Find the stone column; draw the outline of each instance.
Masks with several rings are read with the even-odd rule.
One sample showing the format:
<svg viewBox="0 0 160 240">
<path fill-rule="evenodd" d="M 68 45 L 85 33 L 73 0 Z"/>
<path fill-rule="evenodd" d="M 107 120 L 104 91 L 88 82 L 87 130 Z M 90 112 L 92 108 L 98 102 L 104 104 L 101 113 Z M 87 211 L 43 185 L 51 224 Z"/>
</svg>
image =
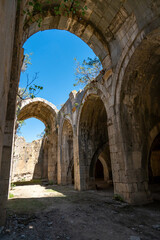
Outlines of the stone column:
<svg viewBox="0 0 160 240">
<path fill-rule="evenodd" d="M 12 150 L 13 134 L 14 125 L 14 121 L 6 121 L 6 124 L 4 136 L 4 142 L 2 154 L 2 159 L 0 175 L 0 187 L 1 185 L 0 192 L 0 206 L 2 207 L 0 213 L 0 225 L 3 225 L 5 221 L 6 215 L 6 205 L 8 197 L 8 193 L 10 178 L 11 157 Z"/>
<path fill-rule="evenodd" d="M 73 134 L 73 154 L 74 158 L 73 156 L 74 160 L 74 188 L 77 190 L 83 190 L 82 187 L 82 185 L 80 173 L 80 169 L 79 154 L 79 145 L 78 136 L 75 134 Z"/>
<path fill-rule="evenodd" d="M 134 150 L 134 146 L 131 147 L 130 145 L 130 139 L 124 139 L 122 132 L 126 129 L 121 129 L 120 119 L 118 115 L 112 117 L 112 122 L 109 123 L 108 128 L 109 141 L 111 160 L 113 178 L 114 188 L 114 193 L 119 195 L 127 202 L 133 204 L 142 204 L 147 203 L 151 201 L 150 193 L 148 190 L 148 186 L 145 172 L 146 170 L 142 168 L 141 161 L 142 163 L 142 152 L 140 151 Z M 127 151 L 128 147 L 129 145 L 130 147 L 130 151 Z"/>
<path fill-rule="evenodd" d="M 1 57 L 0 72 L 0 100 L 1 104 L 0 121 L 0 226 L 4 225 L 6 212 L 5 210 L 6 206 L 6 202 L 8 197 L 8 190 L 10 170 L 11 153 L 12 139 L 14 121 L 6 121 L 6 115 L 8 106 L 7 106 L 9 86 L 10 85 L 11 69 L 12 61 L 13 47 L 15 27 L 16 8 L 17 4 L 16 0 L 11 1 L 9 0 L 2 0 L 0 3 L 0 53 Z"/>
<path fill-rule="evenodd" d="M 60 129 L 58 125 L 58 142 L 57 146 L 58 150 L 57 157 L 57 183 L 60 184 L 62 183 L 62 175 L 61 177 L 62 169 L 62 163 L 61 165 L 62 161 L 61 163 L 62 159 L 62 151 L 61 147 L 62 149 L 61 142 L 61 138 Z"/>
</svg>

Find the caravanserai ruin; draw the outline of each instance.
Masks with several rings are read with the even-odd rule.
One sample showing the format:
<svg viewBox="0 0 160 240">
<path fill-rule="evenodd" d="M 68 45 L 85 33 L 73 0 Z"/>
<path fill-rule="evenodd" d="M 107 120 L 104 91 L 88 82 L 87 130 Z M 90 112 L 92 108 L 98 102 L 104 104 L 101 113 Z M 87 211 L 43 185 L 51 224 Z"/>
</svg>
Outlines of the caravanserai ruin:
<svg viewBox="0 0 160 240">
<path fill-rule="evenodd" d="M 114 187 L 114 193 L 120 196 L 127 202 L 133 204 L 144 204 L 152 201 L 150 181 L 158 181 L 160 177 L 160 49 L 160 0 L 93 0 L 79 1 L 82 5 L 86 4 L 88 8 L 83 17 L 78 13 L 66 15 L 55 15 L 50 5 L 45 1 L 39 1 L 45 9 L 40 27 L 37 23 L 40 13 L 34 11 L 32 21 L 29 21 L 29 17 L 24 11 L 27 0 L 0 0 L 0 100 L 1 104 L 0 113 L 0 225 L 4 225 L 6 217 L 6 206 L 8 194 L 15 122 L 16 100 L 23 57 L 23 44 L 29 37 L 39 31 L 51 29 L 67 30 L 80 38 L 91 48 L 101 61 L 103 69 L 98 77 L 86 88 L 80 92 L 72 91 L 67 101 L 59 111 L 50 103 L 40 98 L 26 101 L 22 104 L 18 117 L 20 121 L 31 117 L 35 117 L 42 121 L 49 130 L 48 138 L 43 142 L 44 150 L 44 157 L 42 168 L 41 177 L 58 184 L 74 184 L 74 188 L 80 191 L 96 188 L 96 180 L 99 176 Z"/>
</svg>

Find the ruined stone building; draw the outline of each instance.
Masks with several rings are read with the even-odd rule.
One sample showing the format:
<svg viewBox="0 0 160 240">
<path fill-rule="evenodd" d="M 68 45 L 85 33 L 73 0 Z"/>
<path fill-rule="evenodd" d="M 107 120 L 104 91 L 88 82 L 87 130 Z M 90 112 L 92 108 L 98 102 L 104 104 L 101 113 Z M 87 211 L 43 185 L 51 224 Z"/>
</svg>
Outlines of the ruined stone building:
<svg viewBox="0 0 160 240">
<path fill-rule="evenodd" d="M 15 145 L 13 149 L 12 165 L 11 170 L 11 183 L 17 182 L 30 181 L 33 179 L 42 179 L 44 173 L 42 172 L 45 168 L 45 166 L 43 162 L 45 161 L 45 158 L 43 150 L 44 146 L 43 145 L 43 141 L 42 139 L 36 140 L 31 143 L 27 143 L 23 137 L 16 136 L 15 139 Z"/>
<path fill-rule="evenodd" d="M 160 100 L 160 0 L 154 0 L 80 0 L 81 6 L 85 4 L 88 8 L 84 16 L 77 12 L 75 13 L 56 15 L 51 4 L 41 0 L 43 12 L 34 11 L 32 19 L 23 12 L 28 0 L 0 0 L 0 7 L 0 136 L 0 225 L 4 225 L 11 163 L 13 135 L 15 120 L 16 98 L 23 58 L 23 44 L 30 36 L 41 30 L 54 29 L 67 30 L 79 37 L 90 46 L 101 61 L 103 66 L 103 71 L 88 88 L 80 92 L 71 92 L 67 101 L 59 112 L 53 105 L 42 99 L 37 99 L 24 103 L 19 114 L 19 120 L 35 117 L 42 121 L 51 130 L 46 141 L 43 177 L 59 184 L 67 184 L 74 183 L 75 189 L 80 190 L 90 189 L 95 186 L 95 178 L 101 175 L 103 169 L 103 178 L 109 182 L 113 181 L 114 193 L 120 195 L 126 202 L 134 204 L 147 203 L 152 201 L 150 182 L 158 181 L 160 174 L 160 110 L 159 106 Z M 42 17 L 41 26 L 37 25 L 38 17 Z"/>
</svg>

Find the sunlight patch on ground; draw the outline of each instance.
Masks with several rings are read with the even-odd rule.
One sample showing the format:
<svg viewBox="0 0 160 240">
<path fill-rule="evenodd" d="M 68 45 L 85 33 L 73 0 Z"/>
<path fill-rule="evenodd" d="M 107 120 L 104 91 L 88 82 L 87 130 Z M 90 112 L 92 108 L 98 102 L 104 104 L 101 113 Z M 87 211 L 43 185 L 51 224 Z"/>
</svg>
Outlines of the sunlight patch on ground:
<svg viewBox="0 0 160 240">
<path fill-rule="evenodd" d="M 52 197 L 56 198 L 57 197 L 66 197 L 66 195 L 62 193 L 50 188 L 48 189 L 46 189 L 46 187 L 38 185 L 28 185 L 26 186 L 17 186 L 10 190 L 10 195 L 13 194 L 11 195 L 15 197 L 11 197 L 15 199 L 20 198 L 39 198 Z"/>
</svg>

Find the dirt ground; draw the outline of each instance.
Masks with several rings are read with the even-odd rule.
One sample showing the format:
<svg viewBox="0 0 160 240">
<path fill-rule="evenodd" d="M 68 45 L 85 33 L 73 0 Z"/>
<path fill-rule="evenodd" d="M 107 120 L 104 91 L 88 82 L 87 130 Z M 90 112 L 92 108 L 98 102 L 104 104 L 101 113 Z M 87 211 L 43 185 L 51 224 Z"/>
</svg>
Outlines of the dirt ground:
<svg viewBox="0 0 160 240">
<path fill-rule="evenodd" d="M 148 205 L 142 206 L 131 206 L 125 203 L 113 199 L 113 192 L 112 188 L 102 191 L 93 190 L 80 192 L 74 190 L 72 186 L 58 186 L 54 185 L 50 186 L 30 185 L 26 186 L 18 186 L 11 190 L 10 195 L 11 199 L 8 200 L 7 221 L 5 228 L 0 228 L 0 240 L 17 240 L 21 239 L 28 240 L 52 240 L 56 239 L 63 240 L 113 240 L 150 240 L 148 239 L 156 240 L 160 240 L 160 201 L 156 201 Z"/>
</svg>

